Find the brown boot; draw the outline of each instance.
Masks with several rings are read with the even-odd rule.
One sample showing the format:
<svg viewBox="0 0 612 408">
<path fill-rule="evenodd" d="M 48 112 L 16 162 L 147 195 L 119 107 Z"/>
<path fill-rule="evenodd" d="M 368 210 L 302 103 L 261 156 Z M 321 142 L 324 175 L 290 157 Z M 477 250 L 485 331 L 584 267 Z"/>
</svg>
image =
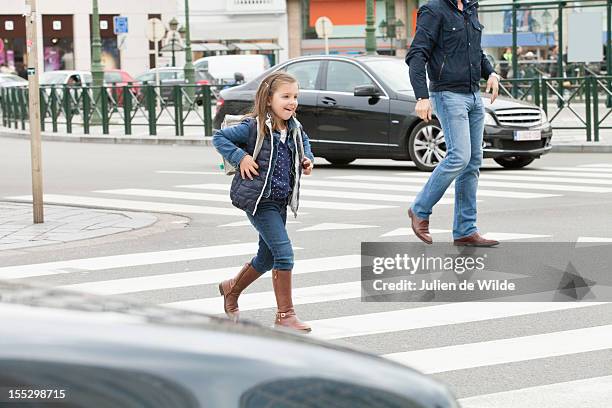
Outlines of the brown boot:
<svg viewBox="0 0 612 408">
<path fill-rule="evenodd" d="M 485 247 L 490 247 L 498 245 L 499 241 L 495 240 L 487 239 L 482 236 L 477 232 L 469 236 L 454 240 L 454 245 L 457 246 Z"/>
<path fill-rule="evenodd" d="M 246 263 L 236 277 L 224 281 L 219 284 L 219 289 L 220 293 L 224 298 L 224 309 L 227 316 L 236 322 L 239 318 L 238 297 L 243 290 L 263 274 L 254 269 L 250 263 Z"/>
<path fill-rule="evenodd" d="M 295 313 L 292 301 L 291 270 L 281 270 L 273 269 L 272 272 L 273 286 L 276 298 L 278 308 L 275 321 L 275 327 L 282 327 L 304 332 L 311 332 L 311 327 L 299 320 Z"/>
<path fill-rule="evenodd" d="M 411 208 L 408 210 L 408 214 L 411 220 L 411 226 L 413 231 L 418 238 L 424 242 L 428 244 L 432 244 L 432 240 L 431 236 L 429 232 L 429 221 L 418 217 L 414 214 Z"/>
</svg>

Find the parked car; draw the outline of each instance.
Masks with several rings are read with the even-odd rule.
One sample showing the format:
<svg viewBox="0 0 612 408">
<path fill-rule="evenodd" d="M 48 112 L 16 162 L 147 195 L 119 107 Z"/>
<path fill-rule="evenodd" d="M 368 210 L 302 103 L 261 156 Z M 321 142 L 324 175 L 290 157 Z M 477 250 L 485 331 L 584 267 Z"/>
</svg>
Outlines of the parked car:
<svg viewBox="0 0 612 408">
<path fill-rule="evenodd" d="M 0 87 L 28 87 L 28 81 L 14 74 L 0 73 Z"/>
<path fill-rule="evenodd" d="M 160 88 L 160 94 L 164 100 L 169 103 L 172 103 L 174 99 L 174 85 L 183 85 L 186 83 L 183 67 L 161 67 L 159 68 L 154 68 L 136 77 L 136 83 L 140 85 L 147 83 L 155 86 L 156 80 L 156 75 L 159 74 Z M 214 78 L 205 70 L 196 68 L 195 73 L 196 85 L 212 85 L 216 83 Z M 201 95 L 197 94 L 196 101 L 201 106 Z M 142 94 L 145 88 L 141 88 L 141 97 L 145 98 Z"/>
<path fill-rule="evenodd" d="M 104 83 L 111 87 L 110 94 L 116 95 L 115 100 L 119 105 L 123 105 L 123 91 L 122 87 L 129 85 L 133 87 L 131 89 L 135 96 L 139 94 L 139 87 L 133 85 L 137 81 L 126 71 L 118 69 L 114 69 L 110 70 L 104 70 Z"/>
<path fill-rule="evenodd" d="M 47 71 L 42 73 L 39 78 L 39 85 L 53 85 L 57 86 L 66 85 L 71 85 L 75 86 L 82 85 L 89 85 L 93 82 L 91 72 L 87 71 L 67 70 L 59 70 L 55 71 Z"/>
<path fill-rule="evenodd" d="M 206 70 L 218 81 L 223 84 L 234 84 L 235 80 L 235 74 L 240 73 L 246 81 L 252 80 L 271 67 L 267 56 L 262 54 L 249 54 L 247 55 L 223 55 L 204 57 L 199 59 L 194 62 L 195 67 Z"/>
<path fill-rule="evenodd" d="M 225 114 L 244 114 L 251 109 L 257 87 L 266 74 L 280 70 L 293 74 L 299 81 L 300 91 L 298 117 L 308 133 L 314 155 L 325 158 L 333 164 L 347 164 L 358 158 L 388 158 L 398 160 L 412 160 L 419 169 L 431 172 L 446 155 L 446 146 L 439 121 L 435 118 L 426 124 L 415 113 L 416 100 L 409 79 L 408 67 L 402 59 L 380 56 L 311 56 L 292 59 L 276 66 L 246 84 L 221 91 L 213 126 L 219 129 Z M 500 97 L 491 106 L 488 95 L 482 94 L 486 115 L 483 146 L 485 158 L 492 158 L 499 164 L 507 168 L 522 168 L 551 150 L 552 128 L 543 110 L 527 102 Z"/>
<path fill-rule="evenodd" d="M 383 358 L 297 334 L 280 331 L 245 322 L 235 324 L 229 320 L 174 309 L 140 305 L 117 298 L 100 297 L 17 283 L 0 282 L 0 383 L 4 384 L 3 401 L 40 406 L 44 401 L 52 406 L 111 408 L 144 407 L 156 408 L 243 407 L 340 407 L 363 408 L 377 407 L 458 408 L 456 400 L 444 385 L 407 367 Z M 26 400 L 27 389 L 46 390 L 44 396 L 39 392 L 36 400 Z"/>
</svg>

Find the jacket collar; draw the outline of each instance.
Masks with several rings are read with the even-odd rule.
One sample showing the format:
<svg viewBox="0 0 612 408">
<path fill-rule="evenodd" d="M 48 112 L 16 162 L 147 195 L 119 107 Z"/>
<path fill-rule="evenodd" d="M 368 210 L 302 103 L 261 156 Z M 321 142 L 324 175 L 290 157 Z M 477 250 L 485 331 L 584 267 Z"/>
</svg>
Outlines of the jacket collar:
<svg viewBox="0 0 612 408">
<path fill-rule="evenodd" d="M 302 126 L 300 122 L 294 117 L 291 118 L 291 119 L 287 121 L 288 132 L 289 132 L 296 128 L 300 128 Z M 271 118 L 266 118 L 265 124 L 272 132 L 272 122 Z M 259 118 L 256 119 L 259 120 Z"/>
<path fill-rule="evenodd" d="M 464 10 L 464 11 L 469 9 L 473 7 L 478 7 L 478 0 L 467 0 L 467 6 Z M 457 5 L 457 1 L 455 0 L 446 0 L 447 3 L 453 8 L 458 11 L 460 11 Z"/>
</svg>

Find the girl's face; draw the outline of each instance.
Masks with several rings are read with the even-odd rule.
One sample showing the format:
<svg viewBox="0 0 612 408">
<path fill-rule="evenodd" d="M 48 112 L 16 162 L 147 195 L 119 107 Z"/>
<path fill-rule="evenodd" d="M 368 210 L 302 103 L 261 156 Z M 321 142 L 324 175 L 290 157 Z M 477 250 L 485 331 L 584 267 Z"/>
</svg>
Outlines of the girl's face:
<svg viewBox="0 0 612 408">
<path fill-rule="evenodd" d="M 298 84 L 294 82 L 292 83 L 281 83 L 271 97 L 268 104 L 271 108 L 272 112 L 276 117 L 286 121 L 290 119 L 294 114 L 298 105 Z"/>
</svg>

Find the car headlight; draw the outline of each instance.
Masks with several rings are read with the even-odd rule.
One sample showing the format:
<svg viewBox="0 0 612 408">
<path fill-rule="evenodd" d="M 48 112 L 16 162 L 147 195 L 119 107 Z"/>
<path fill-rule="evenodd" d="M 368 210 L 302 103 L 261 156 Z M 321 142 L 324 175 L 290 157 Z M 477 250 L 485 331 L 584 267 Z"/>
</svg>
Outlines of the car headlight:
<svg viewBox="0 0 612 408">
<path fill-rule="evenodd" d="M 498 125 L 495 119 L 491 113 L 486 113 L 485 116 L 485 125 L 496 126 Z"/>
<path fill-rule="evenodd" d="M 546 124 L 548 123 L 548 119 L 546 113 L 542 108 L 541 110 L 541 122 L 542 124 Z"/>
</svg>

